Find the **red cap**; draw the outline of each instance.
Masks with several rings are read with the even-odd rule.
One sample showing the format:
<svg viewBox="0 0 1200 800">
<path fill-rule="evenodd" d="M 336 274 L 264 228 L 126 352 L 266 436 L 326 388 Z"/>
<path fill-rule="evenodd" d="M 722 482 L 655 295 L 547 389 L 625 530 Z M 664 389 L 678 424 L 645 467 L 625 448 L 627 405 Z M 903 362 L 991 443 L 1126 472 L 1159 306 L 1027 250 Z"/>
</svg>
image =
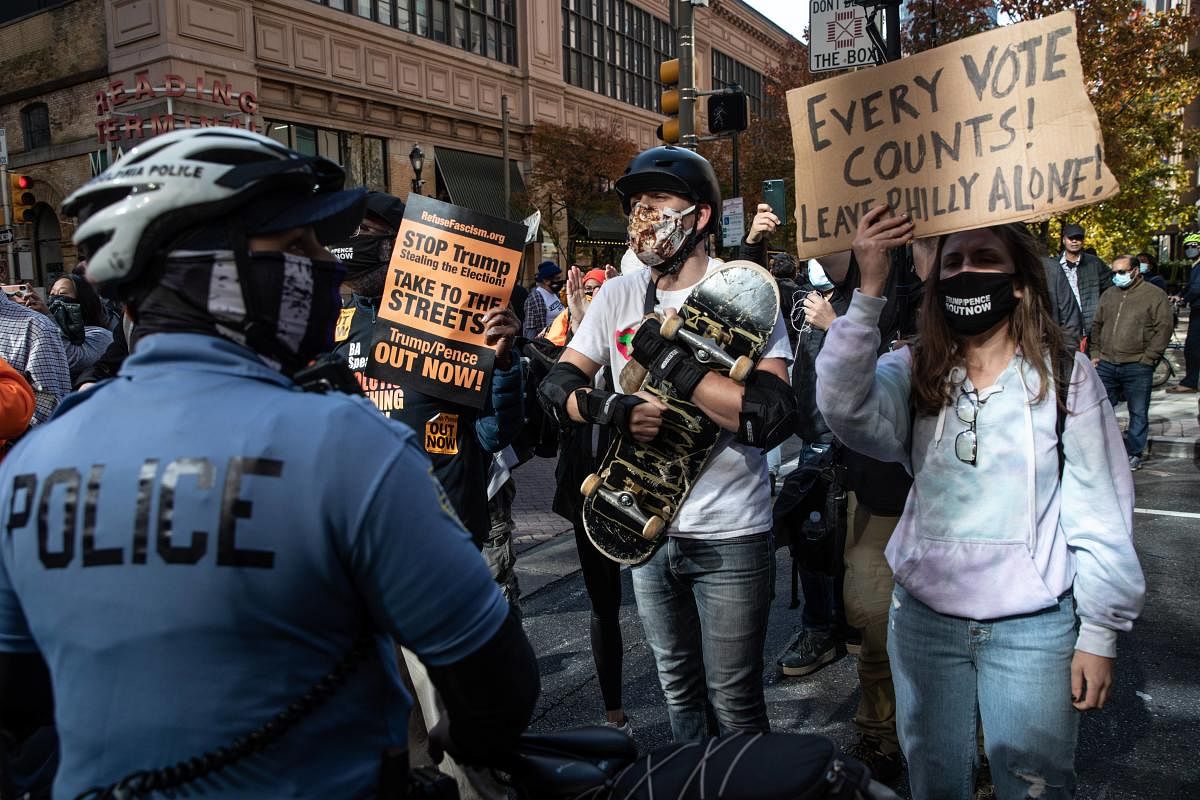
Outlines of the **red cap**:
<svg viewBox="0 0 1200 800">
<path fill-rule="evenodd" d="M 583 282 L 585 283 L 590 280 L 594 280 L 601 284 L 605 282 L 607 275 L 606 271 L 601 268 L 596 268 L 590 270 L 583 275 Z"/>
</svg>

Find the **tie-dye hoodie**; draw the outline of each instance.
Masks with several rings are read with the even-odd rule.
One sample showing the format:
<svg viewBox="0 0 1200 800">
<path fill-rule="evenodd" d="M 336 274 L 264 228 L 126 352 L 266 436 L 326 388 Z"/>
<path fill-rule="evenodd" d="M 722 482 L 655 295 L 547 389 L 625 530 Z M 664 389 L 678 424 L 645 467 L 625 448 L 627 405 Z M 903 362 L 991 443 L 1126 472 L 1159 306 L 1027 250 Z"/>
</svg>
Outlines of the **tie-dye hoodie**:
<svg viewBox="0 0 1200 800">
<path fill-rule="evenodd" d="M 850 448 L 878 459 L 903 463 L 915 479 L 902 516 L 885 552 L 899 585 L 939 613 L 982 621 L 1045 609 L 1072 586 L 1081 623 L 1076 649 L 1104 656 L 1115 656 L 1116 631 L 1129 629 L 1141 609 L 1146 585 L 1132 542 L 1133 483 L 1119 429 L 1101 383 L 1085 356 L 1076 353 L 1064 435 L 1065 469 L 1059 483 L 1054 392 L 1042 404 L 1035 401 L 1040 384 L 1036 371 L 1018 354 L 991 386 L 978 393 L 976 419 L 977 467 L 963 462 L 955 454 L 955 437 L 969 427 L 949 405 L 938 416 L 910 416 L 911 353 L 907 348 L 876 358 L 879 336 L 877 321 L 885 301 L 856 292 L 847 313 L 832 324 L 817 363 L 819 407 L 834 434 Z M 974 390 L 961 367 L 951 377 Z"/>
</svg>

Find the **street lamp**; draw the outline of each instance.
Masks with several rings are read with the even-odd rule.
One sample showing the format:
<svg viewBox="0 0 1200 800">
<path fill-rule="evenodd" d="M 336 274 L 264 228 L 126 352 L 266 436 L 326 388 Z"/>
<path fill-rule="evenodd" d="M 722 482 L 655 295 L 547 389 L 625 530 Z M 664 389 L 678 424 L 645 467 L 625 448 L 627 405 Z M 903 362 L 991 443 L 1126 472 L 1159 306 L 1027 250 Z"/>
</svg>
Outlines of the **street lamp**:
<svg viewBox="0 0 1200 800">
<path fill-rule="evenodd" d="M 409 154 L 410 164 L 412 168 L 414 176 L 412 180 L 412 192 L 416 194 L 421 194 L 421 190 L 424 182 L 421 178 L 424 164 L 424 153 L 417 144 L 415 144 Z"/>
</svg>

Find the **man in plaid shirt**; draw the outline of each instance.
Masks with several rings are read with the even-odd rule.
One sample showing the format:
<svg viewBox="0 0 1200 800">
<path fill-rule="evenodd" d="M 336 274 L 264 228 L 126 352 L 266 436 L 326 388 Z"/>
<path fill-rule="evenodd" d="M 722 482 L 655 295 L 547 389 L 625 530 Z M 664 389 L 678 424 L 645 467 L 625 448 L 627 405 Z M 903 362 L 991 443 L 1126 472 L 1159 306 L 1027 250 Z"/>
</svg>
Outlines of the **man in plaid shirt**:
<svg viewBox="0 0 1200 800">
<path fill-rule="evenodd" d="M 537 268 L 535 288 L 529 292 L 524 308 L 523 335 L 528 339 L 536 338 L 546 327 L 564 308 L 555 288 L 555 284 L 561 279 L 562 269 L 553 261 L 544 261 Z"/>
<path fill-rule="evenodd" d="M 0 291 L 0 356 L 30 381 L 35 397 L 35 408 L 31 425 L 45 422 L 52 414 L 60 401 L 71 389 L 71 381 L 61 334 L 57 325 L 51 318 L 15 302 L 4 293 Z"/>
</svg>

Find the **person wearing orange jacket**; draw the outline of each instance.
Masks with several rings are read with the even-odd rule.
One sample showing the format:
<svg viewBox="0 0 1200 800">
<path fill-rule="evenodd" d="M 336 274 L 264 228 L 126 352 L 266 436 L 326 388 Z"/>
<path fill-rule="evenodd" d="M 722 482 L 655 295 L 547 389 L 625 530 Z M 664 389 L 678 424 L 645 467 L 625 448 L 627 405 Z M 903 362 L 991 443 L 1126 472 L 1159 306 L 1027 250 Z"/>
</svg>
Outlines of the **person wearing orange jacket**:
<svg viewBox="0 0 1200 800">
<path fill-rule="evenodd" d="M 0 358 L 0 453 L 6 450 L 9 442 L 19 437 L 28 429 L 35 410 L 35 399 L 31 386 L 25 377 L 5 361 Z"/>
</svg>

